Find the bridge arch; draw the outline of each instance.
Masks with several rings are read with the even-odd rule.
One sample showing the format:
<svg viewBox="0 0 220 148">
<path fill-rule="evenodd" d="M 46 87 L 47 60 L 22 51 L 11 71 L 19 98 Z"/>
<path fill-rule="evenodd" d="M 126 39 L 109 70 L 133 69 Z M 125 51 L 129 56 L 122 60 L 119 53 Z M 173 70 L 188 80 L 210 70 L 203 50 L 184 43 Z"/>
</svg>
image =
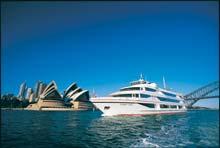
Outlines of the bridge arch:
<svg viewBox="0 0 220 148">
<path fill-rule="evenodd" d="M 216 91 L 219 91 L 219 81 L 214 81 L 216 82 L 213 82 L 200 88 L 199 88 L 192 92 L 184 96 L 184 101 L 186 105 L 186 107 L 192 107 L 192 105 L 196 103 L 198 100 L 212 98 L 219 98 L 219 94 L 214 96 L 210 96 L 208 95 Z"/>
</svg>

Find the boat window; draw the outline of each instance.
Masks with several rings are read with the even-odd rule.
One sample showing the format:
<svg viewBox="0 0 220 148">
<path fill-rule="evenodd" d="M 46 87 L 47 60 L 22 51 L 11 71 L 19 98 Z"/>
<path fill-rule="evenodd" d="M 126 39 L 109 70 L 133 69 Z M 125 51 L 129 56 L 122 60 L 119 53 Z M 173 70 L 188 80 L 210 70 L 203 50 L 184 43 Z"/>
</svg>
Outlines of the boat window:
<svg viewBox="0 0 220 148">
<path fill-rule="evenodd" d="M 132 97 L 134 97 L 138 98 L 139 97 L 138 94 L 132 94 Z"/>
<path fill-rule="evenodd" d="M 145 90 L 148 91 L 155 92 L 157 90 L 150 88 L 146 87 Z"/>
<path fill-rule="evenodd" d="M 155 104 L 147 103 L 148 104 L 142 103 L 140 103 L 140 104 L 145 106 L 149 108 L 155 108 Z"/>
<path fill-rule="evenodd" d="M 183 108 L 181 107 L 183 106 L 179 106 L 179 109 Z"/>
<path fill-rule="evenodd" d="M 169 106 L 167 105 L 162 104 L 161 103 L 160 108 L 169 108 Z"/>
<path fill-rule="evenodd" d="M 134 97 L 138 98 L 140 96 L 138 94 L 134 94 Z"/>
<path fill-rule="evenodd" d="M 105 105 L 104 110 L 106 110 L 110 109 L 110 106 L 106 106 Z"/>
<path fill-rule="evenodd" d="M 171 105 L 170 108 L 177 108 L 177 106 L 175 105 Z"/>
<path fill-rule="evenodd" d="M 150 97 L 150 95 L 144 94 L 140 94 L 141 99 L 142 98 L 146 98 Z"/>
<path fill-rule="evenodd" d="M 117 94 L 119 95 L 114 95 L 114 97 L 132 97 L 132 94 Z"/>
<path fill-rule="evenodd" d="M 140 87 L 130 87 L 132 88 L 127 88 L 121 89 L 121 91 L 125 91 L 136 90 L 140 90 Z"/>
<path fill-rule="evenodd" d="M 164 101 L 171 102 L 179 103 L 179 100 L 171 99 L 169 98 L 157 97 L 160 101 Z"/>
<path fill-rule="evenodd" d="M 174 94 L 173 94 L 166 92 L 162 91 L 162 93 L 168 96 L 175 97 L 177 96 Z"/>
</svg>

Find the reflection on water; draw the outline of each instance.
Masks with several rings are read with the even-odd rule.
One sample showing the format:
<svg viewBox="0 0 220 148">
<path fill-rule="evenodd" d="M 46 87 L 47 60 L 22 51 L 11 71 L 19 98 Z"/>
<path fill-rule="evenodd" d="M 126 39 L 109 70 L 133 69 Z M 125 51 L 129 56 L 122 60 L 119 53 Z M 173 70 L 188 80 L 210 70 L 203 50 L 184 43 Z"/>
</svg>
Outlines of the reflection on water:
<svg viewBox="0 0 220 148">
<path fill-rule="evenodd" d="M 139 116 L 137 117 L 133 116 L 105 117 L 101 117 L 101 113 L 97 111 L 93 112 L 92 111 L 72 112 L 48 112 L 14 111 L 2 111 L 2 131 L 1 129 L 2 143 L 3 147 L 83 147 L 202 147 L 218 147 L 219 139 L 219 111 L 191 111 L 183 114 L 169 115 L 161 115 Z"/>
</svg>

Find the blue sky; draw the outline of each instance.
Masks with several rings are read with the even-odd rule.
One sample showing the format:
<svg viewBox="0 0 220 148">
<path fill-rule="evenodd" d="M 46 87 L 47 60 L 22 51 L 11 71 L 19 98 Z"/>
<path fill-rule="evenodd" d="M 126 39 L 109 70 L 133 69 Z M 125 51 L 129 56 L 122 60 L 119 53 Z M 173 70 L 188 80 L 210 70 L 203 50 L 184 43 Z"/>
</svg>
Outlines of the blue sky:
<svg viewBox="0 0 220 148">
<path fill-rule="evenodd" d="M 55 80 L 61 92 L 73 82 L 77 82 L 79 86 L 90 91 L 94 89 L 98 96 L 102 96 L 117 90 L 121 87 L 126 86 L 131 81 L 139 78 L 140 73 L 143 73 L 146 79 L 162 85 L 162 76 L 165 76 L 166 80 L 168 86 L 182 93 L 187 93 L 218 79 L 219 71 L 219 43 L 218 2 L 144 2 L 3 2 L 1 6 L 1 41 L 2 45 L 1 56 L 1 81 L 2 93 L 12 92 L 17 95 L 19 86 L 25 80 L 29 87 L 33 87 L 37 80 L 41 80 L 48 83 L 52 80 Z M 218 99 L 198 101 L 197 105 L 217 107 L 219 103 Z"/>
</svg>

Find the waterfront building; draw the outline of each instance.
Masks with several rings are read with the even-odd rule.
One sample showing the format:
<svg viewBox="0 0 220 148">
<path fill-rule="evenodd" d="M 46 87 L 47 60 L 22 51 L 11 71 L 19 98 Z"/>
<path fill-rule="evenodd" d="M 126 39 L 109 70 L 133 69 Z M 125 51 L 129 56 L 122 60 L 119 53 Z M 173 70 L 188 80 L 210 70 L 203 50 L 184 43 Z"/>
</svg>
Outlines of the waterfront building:
<svg viewBox="0 0 220 148">
<path fill-rule="evenodd" d="M 40 85 L 42 82 L 41 81 L 37 81 L 36 85 L 35 86 L 35 96 L 36 98 L 40 95 L 38 95 Z"/>
<path fill-rule="evenodd" d="M 27 91 L 26 95 L 26 99 L 28 99 L 29 100 L 31 95 L 33 92 L 32 88 L 28 88 Z"/>
<path fill-rule="evenodd" d="M 41 81 L 37 81 L 36 85 L 35 86 L 34 100 L 32 101 L 37 102 L 39 99 L 39 97 L 43 92 L 47 85 Z"/>
<path fill-rule="evenodd" d="M 18 97 L 20 99 L 24 99 L 25 97 L 25 93 L 27 88 L 26 83 L 27 82 L 23 82 L 20 86 Z"/>
<path fill-rule="evenodd" d="M 29 99 L 29 103 L 31 103 L 35 102 L 34 97 L 35 99 L 35 94 L 32 92 Z"/>
<path fill-rule="evenodd" d="M 42 82 L 39 84 L 39 88 L 37 97 L 41 95 L 47 86 L 45 83 Z"/>
</svg>

